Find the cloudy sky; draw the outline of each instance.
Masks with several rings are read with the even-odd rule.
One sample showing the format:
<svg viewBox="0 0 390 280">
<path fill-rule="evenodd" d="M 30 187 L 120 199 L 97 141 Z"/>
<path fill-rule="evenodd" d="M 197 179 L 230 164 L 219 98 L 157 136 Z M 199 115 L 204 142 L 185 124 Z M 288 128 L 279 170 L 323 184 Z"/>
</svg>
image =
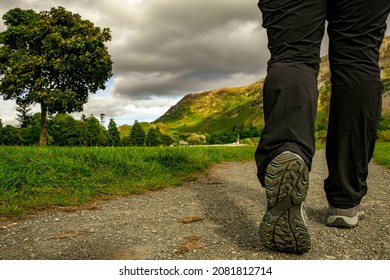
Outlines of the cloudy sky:
<svg viewBox="0 0 390 280">
<path fill-rule="evenodd" d="M 133 124 L 135 120 L 152 122 L 163 114 L 186 94 L 223 87 L 242 86 L 255 81 L 265 76 L 265 69 L 268 56 L 265 30 L 261 28 L 261 15 L 257 8 L 257 0 L 199 0 L 193 1 L 181 0 L 90 0 L 1 0 L 0 11 L 1 15 L 16 7 L 38 11 L 48 10 L 53 7 L 61 6 L 72 12 L 80 14 L 83 18 L 94 22 L 97 27 L 107 27 L 111 30 L 112 40 L 107 44 L 114 63 L 114 76 L 107 84 L 107 89 L 91 96 L 89 101 L 84 107 L 84 115 L 93 114 L 98 117 L 102 113 L 106 115 L 106 119 L 113 118 L 118 125 Z M 16 125 L 15 103 L 11 101 L 3 101 L 0 96 L 0 117 L 4 124 Z M 0 21 L 0 32 L 5 30 L 2 19 Z M 78 119 L 80 114 L 73 114 Z"/>
</svg>

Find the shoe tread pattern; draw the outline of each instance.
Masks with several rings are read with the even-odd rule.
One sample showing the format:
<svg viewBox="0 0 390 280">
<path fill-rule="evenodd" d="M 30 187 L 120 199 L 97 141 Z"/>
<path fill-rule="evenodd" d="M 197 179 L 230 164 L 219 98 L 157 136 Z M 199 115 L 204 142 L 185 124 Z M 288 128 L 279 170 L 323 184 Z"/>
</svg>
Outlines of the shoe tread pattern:
<svg viewBox="0 0 390 280">
<path fill-rule="evenodd" d="M 265 187 L 268 203 L 267 211 L 262 220 L 259 231 L 261 240 L 267 248 L 284 252 L 293 253 L 303 253 L 309 251 L 311 246 L 310 237 L 301 212 L 301 205 L 307 196 L 309 175 L 305 163 L 294 154 L 281 154 L 272 161 L 268 166 L 266 172 Z"/>
</svg>

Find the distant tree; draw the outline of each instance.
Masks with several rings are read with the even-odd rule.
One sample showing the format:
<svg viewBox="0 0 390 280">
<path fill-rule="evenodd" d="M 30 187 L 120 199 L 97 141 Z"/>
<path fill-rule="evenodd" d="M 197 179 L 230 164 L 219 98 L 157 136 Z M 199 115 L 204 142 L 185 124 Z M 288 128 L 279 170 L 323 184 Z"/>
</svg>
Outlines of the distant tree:
<svg viewBox="0 0 390 280">
<path fill-rule="evenodd" d="M 161 134 L 159 128 L 157 127 L 158 128 L 151 127 L 148 132 L 147 136 L 146 137 L 146 145 L 150 147 L 154 146 L 158 146 L 162 144 L 161 138 Z"/>
<path fill-rule="evenodd" d="M 83 144 L 83 135 L 81 126 L 80 122 L 76 120 L 71 116 L 67 114 L 57 114 L 51 122 L 50 129 L 49 133 L 53 139 L 53 144 L 60 146 L 75 146 Z"/>
<path fill-rule="evenodd" d="M 8 11 L 3 17 L 6 30 L 0 33 L 0 92 L 5 100 L 14 99 L 18 105 L 40 104 L 41 110 L 40 133 L 40 146 L 46 145 L 47 139 L 47 113 L 66 113 L 79 112 L 83 110 L 83 106 L 88 100 L 89 94 L 95 94 L 97 90 L 105 88 L 105 83 L 112 75 L 112 61 L 104 42 L 111 40 L 110 31 L 106 28 L 102 29 L 95 27 L 93 23 L 87 20 L 82 20 L 81 16 L 70 12 L 61 7 L 38 13 L 32 10 L 24 10 L 17 8 Z"/>
<path fill-rule="evenodd" d="M 202 145 L 206 144 L 206 136 L 201 134 L 192 133 L 188 138 L 187 141 L 190 145 Z"/>
<path fill-rule="evenodd" d="M 259 127 L 254 126 L 252 123 L 248 123 L 250 124 L 242 125 L 244 124 L 239 124 L 233 125 L 231 134 L 229 137 L 230 139 L 228 140 L 233 140 L 231 139 L 234 135 L 234 137 L 238 137 L 238 135 L 241 139 L 253 137 L 260 137 L 262 129 Z"/>
<path fill-rule="evenodd" d="M 86 118 L 85 123 L 84 130 L 85 130 L 84 134 L 85 138 L 85 145 L 90 146 L 102 146 L 106 145 L 106 139 L 105 128 L 101 126 L 99 120 L 92 115 L 90 117 Z"/>
<path fill-rule="evenodd" d="M 234 133 L 225 131 L 219 132 L 220 131 L 212 133 L 207 137 L 207 143 L 212 144 L 223 144 L 232 143 L 236 141 L 237 139 L 237 135 Z"/>
<path fill-rule="evenodd" d="M 2 144 L 5 145 L 22 145 L 24 141 L 20 129 L 10 125 L 7 125 L 1 130 L 2 134 Z"/>
<path fill-rule="evenodd" d="M 24 128 L 31 126 L 33 119 L 33 117 L 31 113 L 30 113 L 32 109 L 31 108 L 29 105 L 22 103 L 24 104 L 17 105 L 16 109 L 17 113 L 17 117 L 16 120 L 20 123 L 19 127 Z"/>
<path fill-rule="evenodd" d="M 29 126 L 25 128 L 20 128 L 21 132 L 24 142 L 25 145 L 37 145 L 39 144 L 40 136 L 40 121 L 41 117 L 40 113 L 37 113 L 32 116 L 31 117 L 31 121 Z"/>
<path fill-rule="evenodd" d="M 105 114 L 101 113 L 100 116 L 100 123 L 103 127 L 104 126 L 105 120 Z"/>
<path fill-rule="evenodd" d="M 121 138 L 120 143 L 121 146 L 131 146 L 130 135 L 130 134 L 127 135 Z"/>
<path fill-rule="evenodd" d="M 113 118 L 110 118 L 109 124 L 108 126 L 107 137 L 108 145 L 112 146 L 116 146 L 120 145 L 120 134 L 116 124 Z"/>
<path fill-rule="evenodd" d="M 175 141 L 173 137 L 169 135 L 161 133 L 160 137 L 161 139 L 161 144 L 164 146 L 169 146 L 176 142 Z"/>
<path fill-rule="evenodd" d="M 146 135 L 142 127 L 138 122 L 136 119 L 130 133 L 129 140 L 131 146 L 143 146 L 145 145 Z"/>
</svg>

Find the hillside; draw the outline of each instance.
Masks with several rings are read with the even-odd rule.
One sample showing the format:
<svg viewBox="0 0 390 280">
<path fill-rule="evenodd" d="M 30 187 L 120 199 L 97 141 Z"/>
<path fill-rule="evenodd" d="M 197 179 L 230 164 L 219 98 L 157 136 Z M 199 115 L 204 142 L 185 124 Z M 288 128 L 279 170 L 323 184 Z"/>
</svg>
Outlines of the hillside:
<svg viewBox="0 0 390 280">
<path fill-rule="evenodd" d="M 152 123 L 159 126 L 167 133 L 187 134 L 194 133 L 210 134 L 216 131 L 223 132 L 231 132 L 237 129 L 255 129 L 260 132 L 264 125 L 262 105 L 262 91 L 264 78 L 249 85 L 235 88 L 224 88 L 193 94 L 188 94 L 162 116 Z M 329 75 L 329 65 L 327 57 L 323 57 L 321 63 L 321 70 L 318 78 L 320 95 L 319 102 L 319 109 L 317 126 L 326 121 L 327 110 L 329 102 L 330 91 Z M 390 98 L 388 93 L 390 90 L 390 37 L 386 37 L 381 49 L 380 61 L 382 69 L 382 78 L 387 92 L 384 96 L 384 100 L 383 104 L 385 109 L 390 107 Z"/>
<path fill-rule="evenodd" d="M 262 107 L 262 96 L 263 80 L 261 80 L 246 86 L 233 88 L 225 88 L 194 94 L 188 94 L 174 106 L 169 109 L 165 114 L 153 123 L 163 123 L 169 131 L 185 134 L 193 132 L 202 133 L 207 133 L 213 131 L 225 131 L 240 126 L 249 126 L 249 124 L 259 127 L 263 126 Z"/>
</svg>

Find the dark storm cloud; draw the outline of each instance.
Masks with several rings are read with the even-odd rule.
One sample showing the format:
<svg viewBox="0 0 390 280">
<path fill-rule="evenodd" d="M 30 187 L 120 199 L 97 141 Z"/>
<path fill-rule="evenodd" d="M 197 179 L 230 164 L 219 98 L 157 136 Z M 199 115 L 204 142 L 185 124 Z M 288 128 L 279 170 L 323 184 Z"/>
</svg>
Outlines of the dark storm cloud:
<svg viewBox="0 0 390 280">
<path fill-rule="evenodd" d="M 54 6 L 62 6 L 91 20 L 101 27 L 109 27 L 112 33 L 112 41 L 108 44 L 114 63 L 114 84 L 112 93 L 122 98 L 137 99 L 147 99 L 160 96 L 176 96 L 199 90 L 211 89 L 217 86 L 228 86 L 243 85 L 259 78 L 264 69 L 268 53 L 265 49 L 264 31 L 260 28 L 260 17 L 256 0 L 199 0 L 195 1 L 177 0 L 145 0 L 141 1 L 121 0 L 102 1 L 104 0 L 67 1 L 31 0 L 29 1 L 7 1 L 0 10 L 5 10 L 17 6 L 39 10 L 47 10 Z"/>
<path fill-rule="evenodd" d="M 260 78 L 260 74 L 264 72 L 264 62 L 269 54 L 265 49 L 264 32 L 260 27 L 256 1 L 197 1 L 169 0 L 167 1 L 144 1 L 128 11 L 126 15 L 120 13 L 114 21 L 125 23 L 113 31 L 113 36 L 121 38 L 109 45 L 115 62 L 115 72 L 117 80 L 114 86 L 114 94 L 135 99 L 147 99 L 153 96 L 175 96 L 199 90 L 211 89 L 217 86 L 225 86 L 242 85 Z M 236 80 L 238 75 L 241 80 Z"/>
</svg>

